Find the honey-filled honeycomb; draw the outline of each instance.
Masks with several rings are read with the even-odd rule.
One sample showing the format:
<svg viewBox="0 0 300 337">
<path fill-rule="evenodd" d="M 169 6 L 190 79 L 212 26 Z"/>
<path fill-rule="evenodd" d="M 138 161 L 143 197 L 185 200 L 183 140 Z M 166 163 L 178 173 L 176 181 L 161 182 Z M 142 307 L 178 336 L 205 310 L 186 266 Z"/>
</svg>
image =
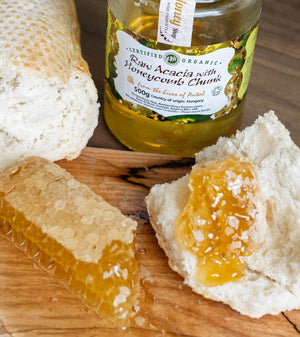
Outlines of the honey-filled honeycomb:
<svg viewBox="0 0 300 337">
<path fill-rule="evenodd" d="M 121 326 L 126 326 L 134 313 L 133 308 L 138 296 L 139 290 L 138 267 L 135 257 L 134 237 L 137 224 L 132 220 L 122 215 L 120 211 L 110 205 L 84 185 L 75 180 L 72 176 L 58 166 L 43 159 L 33 157 L 25 160 L 14 168 L 8 169 L 0 173 L 0 233 L 8 237 L 28 255 L 39 263 L 56 278 L 84 300 L 87 305 L 95 309 L 103 319 L 108 319 Z"/>
<path fill-rule="evenodd" d="M 256 226 L 257 202 L 259 191 L 254 166 L 246 160 L 231 157 L 227 160 L 207 166 L 197 166 L 190 175 L 190 184 L 191 194 L 188 202 L 178 219 L 175 230 L 176 239 L 180 246 L 194 255 L 197 260 L 197 269 L 196 278 L 199 282 L 208 287 L 221 285 L 231 281 L 237 281 L 243 277 L 245 273 L 243 258 L 253 253 L 257 245 L 254 238 L 257 230 Z"/>
<path fill-rule="evenodd" d="M 6 59 L 13 68 L 21 68 L 24 72 L 26 69 L 31 73 L 35 73 L 46 78 L 57 77 L 67 80 L 72 66 L 76 67 L 84 72 L 88 72 L 88 66 L 82 58 L 80 44 L 80 32 L 74 2 L 73 0 L 11 0 L 0 2 L 0 59 Z"/>
</svg>

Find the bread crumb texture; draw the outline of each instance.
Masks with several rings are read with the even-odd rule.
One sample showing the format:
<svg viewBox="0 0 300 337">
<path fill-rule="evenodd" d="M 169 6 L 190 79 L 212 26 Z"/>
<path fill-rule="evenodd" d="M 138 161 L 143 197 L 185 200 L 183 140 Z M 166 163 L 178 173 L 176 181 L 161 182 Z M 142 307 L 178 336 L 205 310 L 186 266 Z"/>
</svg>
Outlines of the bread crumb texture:
<svg viewBox="0 0 300 337">
<path fill-rule="evenodd" d="M 262 201 L 266 203 L 266 227 L 262 226 L 264 220 L 262 216 L 257 222 L 258 235 L 257 240 L 263 238 L 262 242 L 252 254 L 244 258 L 246 273 L 244 278 L 236 282 L 229 282 L 223 285 L 214 287 L 206 287 L 196 280 L 197 260 L 191 252 L 181 249 L 175 241 L 175 228 L 176 220 L 189 200 L 190 193 L 188 175 L 172 183 L 154 186 L 146 200 L 151 222 L 155 230 L 158 241 L 168 257 L 170 266 L 184 277 L 186 283 L 196 292 L 208 298 L 226 303 L 239 312 L 248 316 L 257 318 L 267 314 L 277 314 L 282 311 L 300 308 L 300 159 L 300 150 L 292 141 L 288 131 L 280 122 L 272 110 L 257 119 L 254 124 L 230 138 L 220 138 L 216 145 L 208 147 L 196 154 L 196 165 L 217 160 L 222 161 L 227 159 L 231 156 L 249 158 L 255 167 Z"/>
</svg>

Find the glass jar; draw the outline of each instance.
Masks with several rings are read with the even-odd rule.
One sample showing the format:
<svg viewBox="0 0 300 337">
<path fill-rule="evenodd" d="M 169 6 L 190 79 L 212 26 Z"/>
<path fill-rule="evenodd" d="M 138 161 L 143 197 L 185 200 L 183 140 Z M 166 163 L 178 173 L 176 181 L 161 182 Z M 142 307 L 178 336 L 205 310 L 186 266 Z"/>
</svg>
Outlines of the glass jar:
<svg viewBox="0 0 300 337">
<path fill-rule="evenodd" d="M 108 21 L 104 115 L 107 125 L 119 141 L 132 150 L 144 152 L 153 152 L 191 157 L 203 147 L 213 144 L 221 136 L 231 136 L 241 125 L 247 89 L 249 81 L 259 19 L 262 5 L 261 0 L 108 0 Z M 195 3 L 192 11 L 183 7 L 190 1 Z"/>
</svg>

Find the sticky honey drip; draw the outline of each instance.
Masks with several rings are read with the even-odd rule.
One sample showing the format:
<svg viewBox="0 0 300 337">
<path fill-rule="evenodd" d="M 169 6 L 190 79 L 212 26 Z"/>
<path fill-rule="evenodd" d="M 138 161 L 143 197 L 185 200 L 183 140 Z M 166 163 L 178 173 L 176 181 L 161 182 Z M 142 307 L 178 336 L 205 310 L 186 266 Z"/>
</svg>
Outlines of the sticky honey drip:
<svg viewBox="0 0 300 337">
<path fill-rule="evenodd" d="M 117 325 L 128 323 L 133 310 L 133 306 L 136 302 L 136 298 L 138 283 L 138 269 L 136 264 L 132 263 L 134 256 L 134 243 L 130 244 L 126 244 L 120 241 L 114 241 L 104 249 L 100 263 L 89 263 L 78 260 L 66 249 L 56 241 L 42 232 L 40 228 L 36 226 L 25 218 L 23 214 L 14 210 L 3 198 L 0 191 L 0 234 L 10 239 L 30 257 L 37 262 L 61 283 L 66 286 L 74 293 L 82 299 L 87 305 L 95 310 L 103 318 Z"/>
<path fill-rule="evenodd" d="M 175 230 L 176 239 L 181 248 L 193 254 L 197 260 L 197 268 L 196 279 L 206 287 L 218 286 L 231 281 L 237 281 L 245 275 L 245 269 L 242 258 L 252 253 L 257 246 L 251 237 L 251 232 L 255 231 L 255 196 L 258 189 L 253 165 L 246 161 L 232 157 L 222 162 L 216 163 L 209 167 L 198 167 L 191 172 L 190 179 L 191 196 L 188 202 L 178 219 Z"/>
</svg>

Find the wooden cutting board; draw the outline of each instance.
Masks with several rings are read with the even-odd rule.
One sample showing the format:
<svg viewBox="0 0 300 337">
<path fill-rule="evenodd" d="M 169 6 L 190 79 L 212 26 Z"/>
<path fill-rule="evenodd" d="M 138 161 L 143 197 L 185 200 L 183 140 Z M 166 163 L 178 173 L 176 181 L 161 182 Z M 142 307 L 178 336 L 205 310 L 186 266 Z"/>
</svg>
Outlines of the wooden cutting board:
<svg viewBox="0 0 300 337">
<path fill-rule="evenodd" d="M 121 330 L 108 326 L 91 310 L 86 308 L 82 302 L 29 259 L 6 239 L 0 237 L 0 337 L 33 337 L 37 336 L 50 337 L 56 336 L 73 337 L 154 337 L 158 336 L 173 337 L 238 337 L 280 337 L 295 336 L 300 334 L 300 311 L 287 312 L 276 316 L 268 315 L 260 319 L 250 319 L 232 310 L 226 305 L 208 300 L 194 293 L 183 283 L 183 279 L 169 268 L 164 252 L 158 246 L 154 232 L 149 223 L 144 200 L 151 186 L 157 183 L 168 182 L 182 176 L 189 171 L 193 161 L 176 157 L 90 148 L 86 148 L 78 159 L 70 162 L 62 161 L 58 163 L 82 182 L 86 184 L 112 204 L 138 221 L 137 242 L 137 258 L 140 264 L 142 277 L 141 281 L 144 297 L 141 303 L 141 310 L 129 329 Z"/>
</svg>

